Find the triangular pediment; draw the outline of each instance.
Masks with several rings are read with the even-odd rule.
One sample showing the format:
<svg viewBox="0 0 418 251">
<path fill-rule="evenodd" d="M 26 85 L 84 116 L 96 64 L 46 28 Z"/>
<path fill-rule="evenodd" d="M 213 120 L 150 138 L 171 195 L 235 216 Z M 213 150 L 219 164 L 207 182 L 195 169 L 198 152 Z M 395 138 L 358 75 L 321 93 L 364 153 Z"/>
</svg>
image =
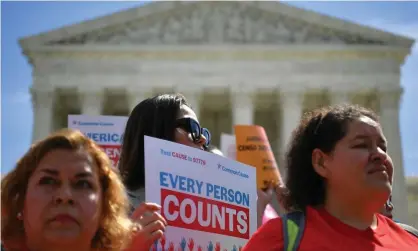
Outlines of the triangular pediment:
<svg viewBox="0 0 418 251">
<path fill-rule="evenodd" d="M 404 47 L 411 47 L 414 41 L 411 39 L 333 18 L 293 7 L 277 2 L 160 2 L 150 3 L 143 6 L 90 21 L 20 40 L 23 47 L 29 47 L 33 45 L 86 45 L 90 44 L 99 45 L 166 45 L 237 44 L 268 44 L 272 45 L 293 44 L 337 44 L 388 45 Z"/>
</svg>

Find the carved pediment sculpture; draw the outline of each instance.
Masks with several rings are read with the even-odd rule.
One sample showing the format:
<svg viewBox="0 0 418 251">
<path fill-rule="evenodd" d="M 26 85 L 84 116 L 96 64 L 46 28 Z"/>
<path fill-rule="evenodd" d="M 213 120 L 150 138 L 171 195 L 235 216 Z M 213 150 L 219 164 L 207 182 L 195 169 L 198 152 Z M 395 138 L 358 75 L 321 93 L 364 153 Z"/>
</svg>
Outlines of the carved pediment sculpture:
<svg viewBox="0 0 418 251">
<path fill-rule="evenodd" d="M 325 28 L 279 14 L 259 9 L 255 6 L 236 2 L 203 2 L 190 5 L 177 7 L 162 15 L 158 14 L 99 30 L 89 32 L 65 39 L 51 42 L 50 44 L 129 44 L 133 45 L 150 44 L 269 44 L 384 44 L 380 41 L 367 39 L 340 31 Z"/>
</svg>

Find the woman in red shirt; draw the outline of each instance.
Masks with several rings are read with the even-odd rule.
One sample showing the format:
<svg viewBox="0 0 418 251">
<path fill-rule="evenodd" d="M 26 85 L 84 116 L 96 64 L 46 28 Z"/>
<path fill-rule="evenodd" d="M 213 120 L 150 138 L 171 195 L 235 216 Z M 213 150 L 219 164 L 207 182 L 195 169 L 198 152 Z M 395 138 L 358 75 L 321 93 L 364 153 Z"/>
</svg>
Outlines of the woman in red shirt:
<svg viewBox="0 0 418 251">
<path fill-rule="evenodd" d="M 282 229 L 282 217 L 271 220 L 262 226 L 252 237 L 245 247 L 244 251 L 260 250 L 267 251 L 295 250 L 304 251 L 353 251 L 363 251 L 369 250 L 378 251 L 401 250 L 399 251 L 418 250 L 418 239 L 407 232 L 390 219 L 380 214 L 379 211 L 390 195 L 392 188 L 393 164 L 387 152 L 387 143 L 376 115 L 371 111 L 361 107 L 350 105 L 343 105 L 319 109 L 305 115 L 298 127 L 293 133 L 286 157 L 288 171 L 286 185 L 288 190 L 284 195 L 284 206 L 289 212 L 296 211 L 304 212 L 304 228 L 300 241 L 293 241 L 294 246 L 289 245 Z"/>
</svg>

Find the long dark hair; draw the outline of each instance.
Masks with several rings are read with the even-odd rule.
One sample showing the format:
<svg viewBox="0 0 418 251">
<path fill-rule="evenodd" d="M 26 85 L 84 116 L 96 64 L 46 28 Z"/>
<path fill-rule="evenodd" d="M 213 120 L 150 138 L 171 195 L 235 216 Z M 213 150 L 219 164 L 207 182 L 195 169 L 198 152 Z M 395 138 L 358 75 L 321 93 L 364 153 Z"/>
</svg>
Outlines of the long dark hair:
<svg viewBox="0 0 418 251">
<path fill-rule="evenodd" d="M 145 183 L 144 156 L 144 137 L 145 135 L 171 141 L 174 141 L 175 125 L 176 120 L 179 116 L 180 108 L 183 104 L 189 106 L 184 96 L 180 94 L 162 94 L 155 97 L 146 99 L 139 103 L 131 112 L 126 125 L 122 145 L 121 154 L 118 167 L 125 185 L 128 189 L 133 190 L 144 187 Z"/>
</svg>

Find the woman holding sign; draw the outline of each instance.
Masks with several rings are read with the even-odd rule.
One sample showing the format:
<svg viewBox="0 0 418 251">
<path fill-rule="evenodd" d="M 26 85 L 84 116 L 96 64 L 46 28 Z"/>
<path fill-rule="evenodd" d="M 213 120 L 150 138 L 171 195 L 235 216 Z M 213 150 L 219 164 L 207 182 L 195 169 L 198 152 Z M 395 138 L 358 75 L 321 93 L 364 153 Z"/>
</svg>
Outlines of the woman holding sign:
<svg viewBox="0 0 418 251">
<path fill-rule="evenodd" d="M 151 203 L 144 203 L 145 195 L 144 142 L 145 135 L 186 145 L 204 150 L 210 144 L 210 134 L 208 130 L 200 126 L 199 121 L 195 113 L 182 95 L 176 94 L 165 94 L 146 99 L 138 104 L 132 111 L 130 115 L 125 129 L 120 160 L 119 161 L 119 169 L 122 175 L 123 181 L 127 188 L 132 207 L 132 218 L 145 225 L 156 225 L 161 226 L 158 229 L 150 228 L 150 235 L 157 237 L 161 236 L 165 228 L 165 222 L 162 216 L 157 212 L 160 208 L 159 206 Z"/>
<path fill-rule="evenodd" d="M 356 106 L 346 105 L 319 109 L 307 114 L 293 133 L 286 158 L 288 174 L 286 184 L 288 191 L 284 200 L 285 207 L 291 212 L 268 222 L 259 229 L 252 237 L 244 249 L 245 251 L 258 250 L 272 251 L 291 250 L 327 250 L 332 251 L 355 250 L 359 251 L 366 250 L 418 250 L 418 239 L 411 235 L 390 219 L 379 213 L 391 193 L 392 188 L 393 164 L 387 152 L 387 143 L 378 119 L 372 111 Z"/>
</svg>

